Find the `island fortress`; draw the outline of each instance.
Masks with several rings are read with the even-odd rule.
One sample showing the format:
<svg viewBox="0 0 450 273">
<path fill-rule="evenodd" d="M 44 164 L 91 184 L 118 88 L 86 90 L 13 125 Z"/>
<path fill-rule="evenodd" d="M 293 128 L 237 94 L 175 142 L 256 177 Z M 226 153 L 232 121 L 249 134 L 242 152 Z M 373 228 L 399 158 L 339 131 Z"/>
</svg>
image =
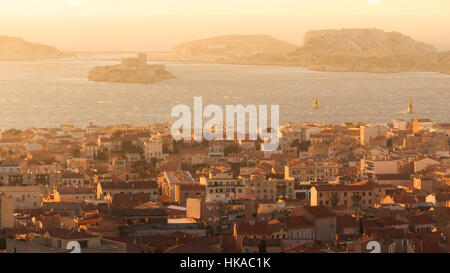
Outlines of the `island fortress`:
<svg viewBox="0 0 450 273">
<path fill-rule="evenodd" d="M 97 66 L 90 70 L 88 74 L 88 79 L 94 81 L 114 82 L 131 83 L 151 83 L 159 80 L 176 78 L 175 76 L 166 70 L 164 64 L 147 64 L 147 53 L 139 53 L 136 58 L 121 58 L 121 65 Z"/>
</svg>

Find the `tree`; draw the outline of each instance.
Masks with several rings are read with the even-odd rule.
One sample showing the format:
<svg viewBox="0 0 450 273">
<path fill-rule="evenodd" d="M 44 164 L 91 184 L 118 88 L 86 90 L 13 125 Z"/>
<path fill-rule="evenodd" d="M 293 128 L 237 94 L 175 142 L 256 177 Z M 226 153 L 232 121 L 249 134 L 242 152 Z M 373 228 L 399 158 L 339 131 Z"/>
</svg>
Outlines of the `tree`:
<svg viewBox="0 0 450 273">
<path fill-rule="evenodd" d="M 297 150 L 300 151 L 307 151 L 311 144 L 311 141 L 306 141 L 300 142 L 299 139 L 295 139 L 291 144 L 291 147 L 297 147 Z"/>
<path fill-rule="evenodd" d="M 391 138 L 387 139 L 386 146 L 388 148 L 392 148 L 393 144 L 393 140 L 394 139 Z"/>
<path fill-rule="evenodd" d="M 227 145 L 224 149 L 224 155 L 227 156 L 230 154 L 235 153 L 239 153 L 240 150 L 239 145 L 235 144 L 230 144 L 232 145 Z"/>
<path fill-rule="evenodd" d="M 153 156 L 150 160 L 150 164 L 152 168 L 156 168 L 158 161 L 158 159 L 154 157 Z"/>
<path fill-rule="evenodd" d="M 112 137 L 120 137 L 121 136 L 123 132 L 121 130 L 117 130 L 113 132 Z"/>
<path fill-rule="evenodd" d="M 301 151 L 308 151 L 308 149 L 311 145 L 311 141 L 303 141 L 305 142 L 301 142 L 298 148 L 300 152 Z"/>
<path fill-rule="evenodd" d="M 403 174 L 410 174 L 414 173 L 414 163 L 415 162 L 411 161 L 410 162 L 403 164 L 399 166 L 399 172 Z"/>
<path fill-rule="evenodd" d="M 261 240 L 261 241 L 258 247 L 259 251 L 259 253 L 267 253 L 266 241 L 265 240 Z"/>
<path fill-rule="evenodd" d="M 159 172 L 159 170 L 154 164 L 153 166 L 145 161 L 145 160 L 134 162 L 130 169 L 130 172 L 139 174 L 139 178 L 147 178 L 154 177 L 158 176 Z"/>
<path fill-rule="evenodd" d="M 359 229 L 360 235 L 363 235 L 364 233 L 364 228 L 362 219 L 359 219 Z"/>
<path fill-rule="evenodd" d="M 106 153 L 102 151 L 99 151 L 96 156 L 95 159 L 96 160 L 100 161 L 104 161 L 108 160 L 108 157 Z"/>
<path fill-rule="evenodd" d="M 123 153 L 138 153 L 142 154 L 143 153 L 142 149 L 132 144 L 133 143 L 129 140 L 124 140 L 121 145 L 121 149 Z"/>
<path fill-rule="evenodd" d="M 79 149 L 75 149 L 73 152 L 73 157 L 75 158 L 79 158 L 81 153 Z"/>
<path fill-rule="evenodd" d="M 240 172 L 240 168 L 246 166 L 245 162 L 241 162 L 239 163 L 231 163 L 231 170 L 233 174 L 234 179 L 235 178 L 239 176 Z"/>
<path fill-rule="evenodd" d="M 278 173 L 279 174 L 270 173 L 266 175 L 266 179 L 272 178 L 273 179 L 284 179 L 284 174 Z"/>
<path fill-rule="evenodd" d="M 213 235 L 213 231 L 212 227 L 208 224 L 205 225 L 205 231 L 206 229 L 207 236 L 211 236 Z"/>
</svg>

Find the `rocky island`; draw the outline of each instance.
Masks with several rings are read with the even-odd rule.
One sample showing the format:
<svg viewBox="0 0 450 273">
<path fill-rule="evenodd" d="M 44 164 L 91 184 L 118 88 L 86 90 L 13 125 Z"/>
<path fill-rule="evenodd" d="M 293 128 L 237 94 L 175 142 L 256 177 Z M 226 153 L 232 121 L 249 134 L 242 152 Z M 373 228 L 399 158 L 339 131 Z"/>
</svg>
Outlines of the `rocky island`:
<svg viewBox="0 0 450 273">
<path fill-rule="evenodd" d="M 416 41 L 409 37 L 397 32 L 386 32 L 382 30 L 374 29 L 344 29 L 340 30 L 328 30 L 310 31 L 305 35 L 303 45 L 295 51 L 287 55 L 291 63 L 306 67 L 312 70 L 324 71 L 353 72 L 367 72 L 382 73 L 412 71 L 429 71 L 446 73 L 450 72 L 448 53 L 440 53 L 434 46 L 421 42 Z"/>
<path fill-rule="evenodd" d="M 173 48 L 172 52 L 177 60 L 186 61 L 194 61 L 224 63 L 253 64 L 265 64 L 270 63 L 285 62 L 285 55 L 296 50 L 298 46 L 276 39 L 268 35 L 227 35 L 186 42 L 181 44 Z"/>
<path fill-rule="evenodd" d="M 412 71 L 438 72 L 450 74 L 450 51 L 440 52 L 433 46 L 422 42 L 416 41 L 409 37 L 398 32 L 388 32 L 377 29 L 362 28 L 364 29 L 335 29 L 308 31 L 304 37 L 303 45 L 297 46 L 291 44 L 266 35 L 234 35 L 222 36 L 187 42 L 176 46 L 172 51 L 175 60 L 186 61 L 196 61 L 222 63 L 300 66 L 317 71 L 385 73 Z"/>
<path fill-rule="evenodd" d="M 137 58 L 124 58 L 121 60 L 121 64 L 117 65 L 103 66 L 98 66 L 91 69 L 88 74 L 88 79 L 92 81 L 125 83 L 152 83 L 159 80 L 176 78 L 175 76 L 165 69 L 165 65 L 159 64 L 153 64 L 151 65 L 147 64 L 147 54 L 143 53 L 139 53 Z"/>
</svg>

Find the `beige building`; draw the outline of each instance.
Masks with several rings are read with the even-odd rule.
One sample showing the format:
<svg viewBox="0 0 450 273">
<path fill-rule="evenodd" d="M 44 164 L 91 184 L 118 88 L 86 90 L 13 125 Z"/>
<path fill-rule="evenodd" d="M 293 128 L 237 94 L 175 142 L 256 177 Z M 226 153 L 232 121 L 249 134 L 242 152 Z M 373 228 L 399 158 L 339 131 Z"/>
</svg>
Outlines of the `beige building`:
<svg viewBox="0 0 450 273">
<path fill-rule="evenodd" d="M 302 216 L 306 218 L 309 222 L 313 224 L 314 230 L 315 240 L 328 242 L 332 242 L 336 239 L 337 225 L 337 219 L 335 214 L 326 208 L 322 206 L 305 206 L 294 210 L 294 216 Z"/>
<path fill-rule="evenodd" d="M 3 185 L 18 185 L 22 184 L 22 167 L 19 161 L 15 160 L 4 160 L 0 162 L 0 186 Z"/>
<path fill-rule="evenodd" d="M 319 185 L 311 187 L 311 200 L 310 202 L 311 206 L 320 206 L 331 207 L 344 205 L 350 208 L 367 209 L 371 208 L 383 198 L 386 196 L 386 189 L 392 188 L 388 185 L 380 185 L 373 183 L 359 183 L 356 185 Z"/>
<path fill-rule="evenodd" d="M 399 167 L 400 163 L 399 160 L 375 160 L 361 159 L 360 168 L 361 177 L 364 179 L 370 177 L 374 177 L 379 174 L 398 174 L 399 172 Z"/>
<path fill-rule="evenodd" d="M 195 222 L 206 223 L 211 227 L 213 234 L 226 234 L 231 235 L 233 231 L 236 222 L 255 220 L 257 211 L 257 201 L 250 199 L 237 199 L 226 202 L 206 202 L 205 199 L 199 198 L 188 198 L 186 204 L 186 217 Z"/>
<path fill-rule="evenodd" d="M 250 195 L 255 197 L 256 199 L 261 200 L 271 200 L 276 201 L 277 199 L 277 192 L 276 183 L 266 180 L 265 177 L 261 176 L 251 176 L 249 180 L 245 180 L 246 191 L 247 195 Z"/>
<path fill-rule="evenodd" d="M 175 202 L 181 205 L 181 206 L 185 206 L 188 198 L 205 198 L 206 196 L 205 186 L 197 183 L 193 184 L 176 184 L 175 187 Z"/>
<path fill-rule="evenodd" d="M 267 200 L 276 201 L 279 199 L 294 199 L 294 180 L 276 179 L 271 179 L 267 180 L 262 176 L 251 176 L 249 180 L 245 180 L 246 194 L 254 197 L 259 200 Z"/>
<path fill-rule="evenodd" d="M 200 179 L 200 183 L 206 186 L 206 199 L 208 202 L 213 201 L 228 201 L 233 199 L 240 195 L 245 193 L 245 186 L 244 181 L 240 178 L 233 178 L 233 174 L 230 172 L 210 170 L 208 178 L 202 177 Z"/>
<path fill-rule="evenodd" d="M 195 165 L 204 164 L 208 162 L 208 150 L 204 149 L 196 149 L 190 148 L 192 149 L 184 149 L 180 151 L 181 161 L 182 165 L 187 167 Z"/>
<path fill-rule="evenodd" d="M 15 201 L 13 197 L 2 194 L 0 194 L 0 230 L 4 229 L 5 228 L 13 228 L 14 226 L 14 205 Z"/>
<path fill-rule="evenodd" d="M 15 199 L 15 203 L 14 208 L 17 209 L 27 209 L 40 208 L 42 200 L 41 196 L 41 192 L 49 188 L 46 187 L 32 186 L 4 186 L 0 188 L 0 194 L 4 194 Z"/>
<path fill-rule="evenodd" d="M 147 162 L 151 162 L 152 158 L 154 158 L 158 160 L 160 160 L 164 159 L 163 150 L 163 144 L 161 139 L 159 138 L 155 138 L 148 141 L 144 142 L 144 153 L 145 159 Z"/>
<path fill-rule="evenodd" d="M 370 140 L 377 137 L 381 136 L 386 137 L 387 131 L 388 133 L 388 128 L 384 126 L 378 125 L 370 125 L 366 126 L 361 126 L 360 131 L 360 139 L 361 145 L 365 145 L 369 144 Z"/>
<path fill-rule="evenodd" d="M 334 180 L 338 174 L 339 165 L 337 162 L 329 160 L 322 161 L 308 160 L 304 160 L 298 159 L 291 162 L 285 166 L 285 179 L 294 179 L 301 182 L 310 181 L 327 181 Z"/>
<path fill-rule="evenodd" d="M 55 189 L 53 193 L 54 197 L 54 201 L 57 202 L 76 202 L 91 201 L 96 200 L 97 195 L 96 194 L 96 190 L 95 188 L 83 187 L 63 187 L 56 190 Z"/>
<path fill-rule="evenodd" d="M 421 132 L 428 131 L 433 128 L 433 122 L 429 119 L 412 119 L 411 124 L 413 133 L 417 133 Z"/>
<path fill-rule="evenodd" d="M 182 198 L 180 197 L 177 198 L 177 190 L 180 191 L 179 185 L 195 185 L 197 184 L 191 175 L 188 171 L 165 171 L 160 175 L 159 179 L 159 183 L 161 187 L 162 193 L 165 196 L 169 197 L 170 202 L 180 202 Z"/>
<path fill-rule="evenodd" d="M 150 201 L 157 202 L 159 201 L 160 191 L 157 181 L 147 180 L 145 181 L 141 181 L 119 182 L 105 182 L 97 184 L 97 199 L 103 200 L 105 198 L 110 198 L 117 194 L 122 193 L 130 194 L 143 193 L 149 194 Z"/>
</svg>

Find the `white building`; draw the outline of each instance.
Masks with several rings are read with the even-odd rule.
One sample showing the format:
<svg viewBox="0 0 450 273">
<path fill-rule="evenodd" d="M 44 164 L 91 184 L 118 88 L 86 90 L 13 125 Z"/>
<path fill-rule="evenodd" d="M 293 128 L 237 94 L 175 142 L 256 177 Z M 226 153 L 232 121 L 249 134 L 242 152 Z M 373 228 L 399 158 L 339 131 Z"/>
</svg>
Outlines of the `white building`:
<svg viewBox="0 0 450 273">
<path fill-rule="evenodd" d="M 367 126 L 361 126 L 360 131 L 360 137 L 361 145 L 367 145 L 371 139 L 381 136 L 386 137 L 388 130 L 388 128 L 384 126 L 380 125 L 369 125 Z"/>
<path fill-rule="evenodd" d="M 208 178 L 204 177 L 200 177 L 200 183 L 206 186 L 206 202 L 213 202 L 217 201 L 222 202 L 231 200 L 240 195 L 245 193 L 245 185 L 243 179 L 233 178 L 232 172 L 210 172 Z"/>
<path fill-rule="evenodd" d="M 14 226 L 14 207 L 15 201 L 14 197 L 5 195 L 6 194 L 0 194 L 0 230 L 1 230 L 5 228 L 13 228 Z"/>
<path fill-rule="evenodd" d="M 394 119 L 393 122 L 393 128 L 401 130 L 406 130 L 407 126 L 407 122 L 406 120 L 398 119 Z"/>
<path fill-rule="evenodd" d="M 152 158 L 157 158 L 155 159 L 160 160 L 164 159 L 163 151 L 163 147 L 162 140 L 159 138 L 154 138 L 144 143 L 144 150 L 145 160 L 150 163 Z"/>
<path fill-rule="evenodd" d="M 0 195 L 3 194 L 7 196 L 15 199 L 14 209 L 33 209 L 40 208 L 42 200 L 41 195 L 41 187 L 37 186 L 7 186 L 5 187 L 0 187 Z"/>
<path fill-rule="evenodd" d="M 361 173 L 361 178 L 364 179 L 370 177 L 374 177 L 375 175 L 382 174 L 398 174 L 399 172 L 399 161 L 397 160 L 385 160 L 377 161 L 375 160 L 361 159 L 361 163 L 360 167 Z"/>
<path fill-rule="evenodd" d="M 224 144 L 223 142 L 215 141 L 209 141 L 208 152 L 208 158 L 222 159 L 224 156 Z"/>
</svg>

